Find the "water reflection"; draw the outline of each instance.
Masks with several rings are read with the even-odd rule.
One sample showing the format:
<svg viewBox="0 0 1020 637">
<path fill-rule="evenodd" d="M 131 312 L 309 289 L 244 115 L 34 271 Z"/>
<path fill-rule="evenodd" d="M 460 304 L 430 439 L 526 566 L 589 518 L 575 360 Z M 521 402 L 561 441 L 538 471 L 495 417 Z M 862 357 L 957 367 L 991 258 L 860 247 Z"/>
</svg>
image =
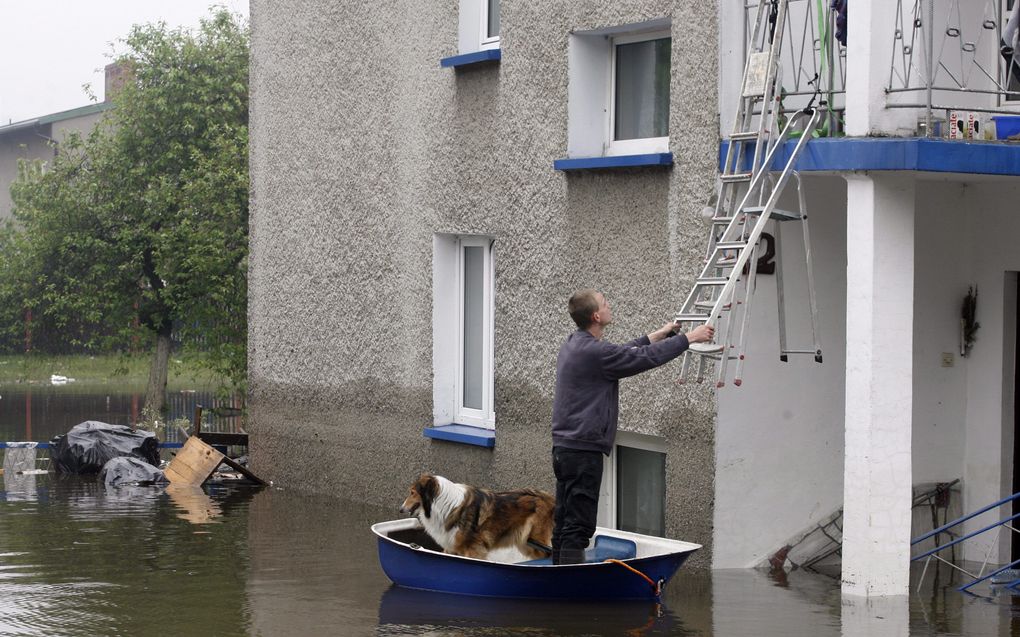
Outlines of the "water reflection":
<svg viewBox="0 0 1020 637">
<path fill-rule="evenodd" d="M 0 390 L 0 442 L 23 441 L 44 442 L 65 433 L 78 423 L 88 420 L 96 420 L 112 424 L 132 426 L 138 423 L 144 394 L 142 390 L 131 390 L 102 386 L 69 384 L 65 385 L 7 386 Z M 185 390 L 167 391 L 168 420 L 185 419 L 191 421 L 197 404 L 208 408 L 235 408 L 240 405 L 236 398 L 221 399 L 211 390 Z M 210 431 L 240 431 L 240 417 L 223 417 L 217 419 L 213 426 L 204 428 Z M 177 431 L 169 431 L 162 437 L 167 441 L 178 440 Z"/>
<path fill-rule="evenodd" d="M 467 598 L 463 596 L 414 590 L 391 586 L 382 594 L 379 605 L 380 634 L 404 634 L 409 627 L 422 630 L 442 627 L 470 633 L 484 629 L 501 629 L 506 632 L 517 632 L 562 634 L 611 635 L 691 635 L 699 633 L 686 630 L 680 618 L 660 604 L 649 602 L 574 602 L 480 598 Z"/>
<path fill-rule="evenodd" d="M 194 524 L 206 524 L 212 522 L 222 515 L 222 508 L 199 487 L 183 485 L 168 485 L 166 489 L 166 493 L 174 504 L 179 510 L 178 517 Z"/>
<path fill-rule="evenodd" d="M 680 571 L 667 588 L 661 605 L 644 602 L 605 603 L 486 599 L 409 590 L 392 586 L 380 569 L 370 524 L 390 518 L 391 510 L 277 489 L 254 490 L 227 484 L 185 490 L 154 487 L 107 487 L 94 479 L 50 475 L 32 476 L 35 485 L 9 480 L 5 474 L 0 502 L 0 634 L 5 635 L 479 635 L 756 635 L 856 637 L 860 635 L 1013 635 L 1017 615 L 1010 596 L 970 597 L 938 585 L 893 602 L 849 603 L 839 597 L 839 580 L 797 570 L 778 578 L 756 571 Z"/>
</svg>

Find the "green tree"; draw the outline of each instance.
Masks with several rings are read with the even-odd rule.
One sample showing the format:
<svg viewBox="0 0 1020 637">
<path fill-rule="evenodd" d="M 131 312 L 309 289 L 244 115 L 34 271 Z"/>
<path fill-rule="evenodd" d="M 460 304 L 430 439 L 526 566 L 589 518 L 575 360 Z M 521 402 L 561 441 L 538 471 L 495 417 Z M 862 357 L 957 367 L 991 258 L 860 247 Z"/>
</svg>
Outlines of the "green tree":
<svg viewBox="0 0 1020 637">
<path fill-rule="evenodd" d="M 168 29 L 165 24 L 136 26 L 124 41 L 125 51 L 116 61 L 130 69 L 130 78 L 113 98 L 115 106 L 89 136 L 69 136 L 50 165 L 23 163 L 19 181 L 11 188 L 19 236 L 6 242 L 19 250 L 7 250 L 17 262 L 26 305 L 67 331 L 68 338 L 93 347 L 122 347 L 141 332 L 155 344 L 145 406 L 150 414 L 163 412 L 172 329 L 179 329 L 185 344 L 200 338 L 207 364 L 240 386 L 246 374 L 246 335 L 248 188 L 248 31 L 243 19 L 218 9 L 195 30 Z M 6 285 L 8 295 L 17 286 Z"/>
</svg>

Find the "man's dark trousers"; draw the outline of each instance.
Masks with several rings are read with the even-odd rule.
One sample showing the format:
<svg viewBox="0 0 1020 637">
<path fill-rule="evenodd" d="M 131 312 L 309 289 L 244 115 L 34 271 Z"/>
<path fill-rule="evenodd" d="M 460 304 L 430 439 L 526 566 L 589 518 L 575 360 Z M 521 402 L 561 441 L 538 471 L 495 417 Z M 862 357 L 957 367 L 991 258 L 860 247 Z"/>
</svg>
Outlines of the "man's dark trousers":
<svg viewBox="0 0 1020 637">
<path fill-rule="evenodd" d="M 570 564 L 583 563 L 585 549 L 594 533 L 597 518 L 598 502 L 603 470 L 603 452 L 578 450 L 553 446 L 553 467 L 557 482 L 554 520 L 555 524 L 552 539 L 554 564 Z"/>
</svg>

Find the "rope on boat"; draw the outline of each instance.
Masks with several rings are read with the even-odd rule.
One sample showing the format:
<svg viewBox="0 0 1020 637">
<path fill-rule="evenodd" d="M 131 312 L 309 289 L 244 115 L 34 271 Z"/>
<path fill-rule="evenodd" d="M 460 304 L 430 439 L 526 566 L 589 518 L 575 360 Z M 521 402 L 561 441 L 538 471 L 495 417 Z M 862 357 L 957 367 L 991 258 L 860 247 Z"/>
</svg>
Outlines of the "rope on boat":
<svg viewBox="0 0 1020 637">
<path fill-rule="evenodd" d="M 620 560 L 616 559 L 606 559 L 605 562 L 613 563 L 621 566 L 639 576 L 643 578 L 652 588 L 656 597 L 661 596 L 662 580 L 654 581 L 644 573 Z"/>
</svg>

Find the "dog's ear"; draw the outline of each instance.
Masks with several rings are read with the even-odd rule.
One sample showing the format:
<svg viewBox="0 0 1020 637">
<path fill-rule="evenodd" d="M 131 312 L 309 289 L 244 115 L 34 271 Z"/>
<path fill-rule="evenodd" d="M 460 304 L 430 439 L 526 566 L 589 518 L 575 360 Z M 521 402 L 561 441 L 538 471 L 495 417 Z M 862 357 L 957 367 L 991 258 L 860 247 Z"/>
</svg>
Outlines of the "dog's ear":
<svg viewBox="0 0 1020 637">
<path fill-rule="evenodd" d="M 438 493 L 438 482 L 433 476 L 425 474 L 416 485 L 424 514 L 427 519 L 431 516 L 432 504 Z"/>
</svg>

